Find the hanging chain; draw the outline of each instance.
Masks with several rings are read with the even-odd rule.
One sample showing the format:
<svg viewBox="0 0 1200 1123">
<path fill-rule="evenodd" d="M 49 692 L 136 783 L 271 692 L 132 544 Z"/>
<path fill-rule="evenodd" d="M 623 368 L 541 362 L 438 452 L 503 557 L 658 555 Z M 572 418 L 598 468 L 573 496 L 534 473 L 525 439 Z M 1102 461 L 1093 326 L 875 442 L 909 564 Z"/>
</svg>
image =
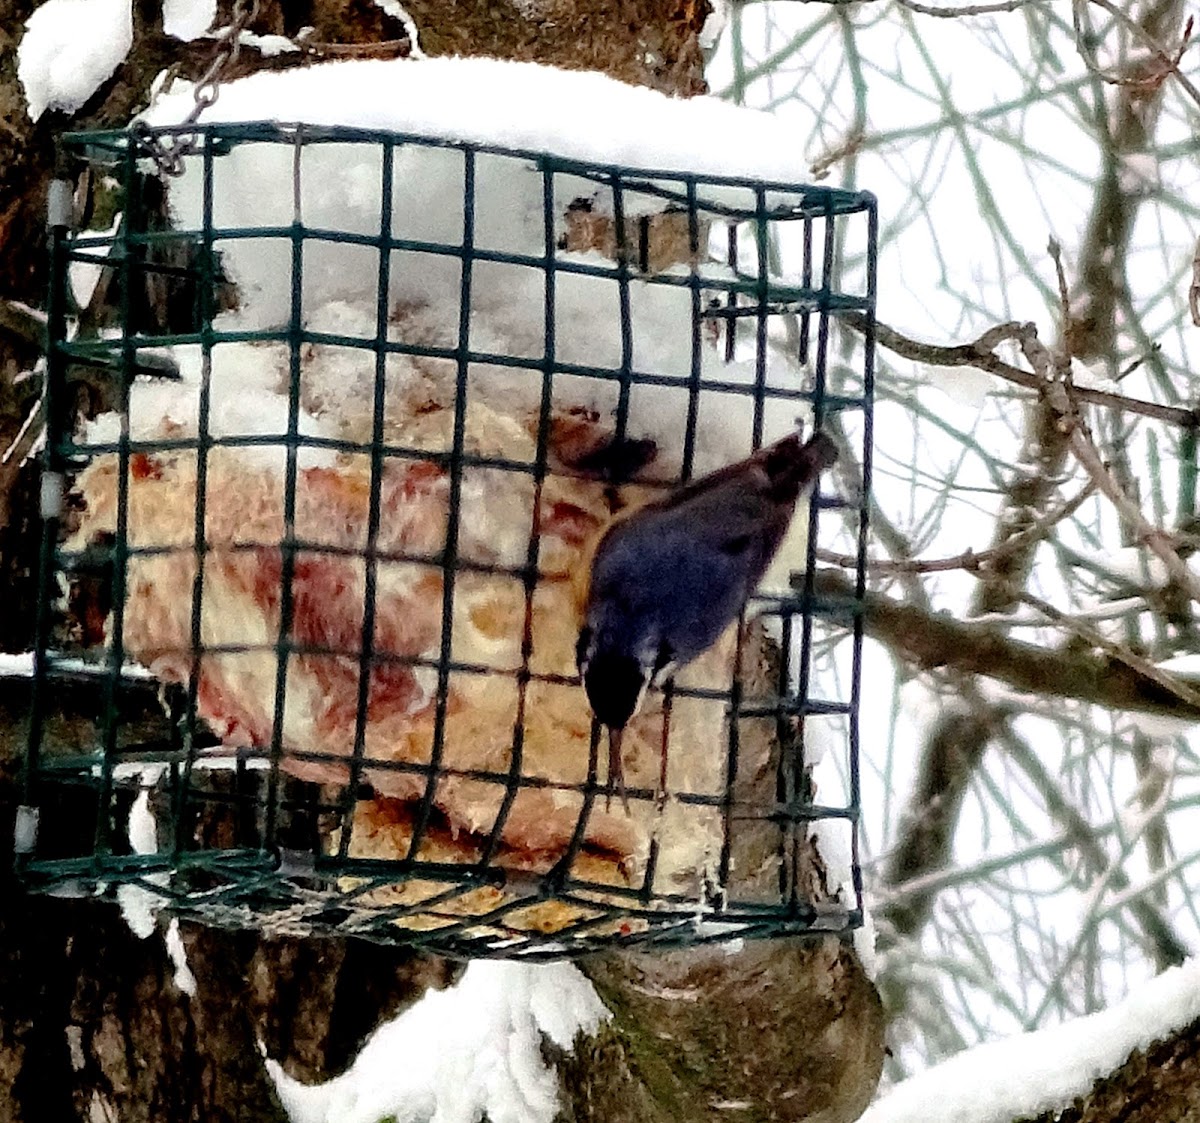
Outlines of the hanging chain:
<svg viewBox="0 0 1200 1123">
<path fill-rule="evenodd" d="M 227 79 L 235 66 L 241 50 L 241 35 L 258 16 L 260 0 L 235 0 L 229 25 L 218 32 L 219 40 L 210 63 L 193 87 L 194 105 L 179 126 L 184 127 L 196 124 L 204 111 L 216 103 L 222 81 Z M 140 146 L 162 174 L 176 177 L 184 172 L 184 159 L 199 150 L 200 138 L 199 133 L 174 134 L 172 141 L 153 133 L 144 122 L 138 121 L 131 127 Z"/>
</svg>

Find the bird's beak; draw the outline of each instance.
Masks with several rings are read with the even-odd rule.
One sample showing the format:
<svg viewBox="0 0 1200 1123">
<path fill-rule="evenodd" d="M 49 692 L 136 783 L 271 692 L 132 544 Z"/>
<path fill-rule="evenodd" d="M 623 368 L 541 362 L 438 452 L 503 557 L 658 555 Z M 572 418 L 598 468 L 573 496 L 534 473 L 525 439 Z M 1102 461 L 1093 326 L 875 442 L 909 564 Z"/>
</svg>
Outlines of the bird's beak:
<svg viewBox="0 0 1200 1123">
<path fill-rule="evenodd" d="M 619 795 L 624 809 L 627 815 L 631 814 L 628 798 L 625 790 L 621 749 L 623 737 L 623 728 L 609 727 L 608 793 L 606 797 L 606 814 L 611 810 L 611 798 L 614 787 Z"/>
</svg>

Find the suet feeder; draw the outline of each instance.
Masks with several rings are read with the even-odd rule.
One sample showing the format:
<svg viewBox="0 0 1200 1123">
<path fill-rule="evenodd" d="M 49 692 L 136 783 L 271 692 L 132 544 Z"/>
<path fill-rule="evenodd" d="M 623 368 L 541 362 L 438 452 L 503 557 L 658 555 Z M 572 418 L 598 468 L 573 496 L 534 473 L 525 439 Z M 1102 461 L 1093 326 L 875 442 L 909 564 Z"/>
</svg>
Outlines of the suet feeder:
<svg viewBox="0 0 1200 1123">
<path fill-rule="evenodd" d="M 120 215 L 106 231 L 72 229 L 70 183 L 56 182 L 52 204 L 40 606 L 17 865 L 33 890 L 84 895 L 138 894 L 172 914 L 273 932 L 354 936 L 461 956 L 562 956 L 613 947 L 854 930 L 862 920 L 857 848 L 861 617 L 869 492 L 876 211 L 868 193 L 587 163 L 545 153 L 346 128 L 232 124 L 67 135 L 65 165 L 90 167 Z M 784 569 L 715 648 L 650 697 L 624 738 L 629 809 L 609 797 L 603 742 L 574 671 L 579 576 L 594 538 L 622 509 L 746 453 L 798 425 L 837 433 L 843 467 L 823 479 L 781 558 Z M 821 595 L 814 578 L 822 545 L 858 558 L 853 597 Z M 841 848 L 849 871 L 841 887 L 813 854 L 814 831 Z M 809 767 L 818 748 L 841 783 L 813 788 Z M 81 265 L 101 280 L 73 299 Z"/>
</svg>

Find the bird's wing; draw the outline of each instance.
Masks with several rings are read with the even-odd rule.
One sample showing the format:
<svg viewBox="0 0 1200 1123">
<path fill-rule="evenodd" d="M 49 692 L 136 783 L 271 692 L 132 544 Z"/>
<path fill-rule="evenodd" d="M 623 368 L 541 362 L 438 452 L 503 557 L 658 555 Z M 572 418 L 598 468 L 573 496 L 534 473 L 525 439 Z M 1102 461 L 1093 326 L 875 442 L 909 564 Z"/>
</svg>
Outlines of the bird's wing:
<svg viewBox="0 0 1200 1123">
<path fill-rule="evenodd" d="M 819 432 L 802 444 L 796 432 L 740 461 L 719 469 L 681 488 L 670 495 L 622 512 L 597 538 L 578 581 L 581 606 L 589 595 L 588 584 L 597 555 L 619 546 L 623 540 L 638 533 L 687 539 L 703 535 L 706 546 L 733 559 L 753 550 L 754 555 L 746 572 L 752 586 L 756 585 L 782 541 L 791 522 L 799 493 L 836 459 L 836 448 L 828 436 Z"/>
<path fill-rule="evenodd" d="M 800 492 L 816 480 L 821 471 L 831 466 L 837 458 L 836 446 L 826 434 L 819 431 L 802 443 L 798 432 L 792 433 L 771 445 L 763 447 L 746 459 L 724 467 L 686 485 L 653 505 L 665 510 L 681 505 L 689 504 L 710 490 L 720 491 L 731 484 L 747 491 L 757 492 L 769 498 L 773 502 L 794 503 Z"/>
</svg>

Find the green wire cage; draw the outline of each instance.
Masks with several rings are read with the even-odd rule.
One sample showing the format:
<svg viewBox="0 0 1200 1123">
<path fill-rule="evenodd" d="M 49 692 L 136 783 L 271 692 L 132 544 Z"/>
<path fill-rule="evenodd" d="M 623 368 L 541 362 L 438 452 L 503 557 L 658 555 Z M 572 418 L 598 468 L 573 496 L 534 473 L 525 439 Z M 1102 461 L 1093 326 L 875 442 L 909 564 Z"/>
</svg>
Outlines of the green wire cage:
<svg viewBox="0 0 1200 1123">
<path fill-rule="evenodd" d="M 561 956 L 613 947 L 854 930 L 863 918 L 857 851 L 861 620 L 870 471 L 876 211 L 869 193 L 591 164 L 543 153 L 345 128 L 246 124 L 67 135 L 63 163 L 105 189 L 90 230 L 71 220 L 71 183 L 53 185 L 40 594 L 28 752 L 16 843 L 19 872 L 34 891 L 113 897 L 128 886 L 171 914 L 276 932 L 363 937 L 461 956 Z M 778 580 L 712 652 L 654 694 L 627 740 L 628 809 L 612 801 L 602 740 L 573 668 L 578 576 L 604 518 L 799 424 L 837 433 L 844 467 L 818 485 Z M 821 594 L 814 577 L 823 545 L 857 557 L 850 598 Z M 842 786 L 833 799 L 809 780 L 814 744 L 834 760 Z M 813 855 L 816 832 L 846 855 L 844 885 Z M 78 292 L 81 266 L 100 280 Z"/>
</svg>

